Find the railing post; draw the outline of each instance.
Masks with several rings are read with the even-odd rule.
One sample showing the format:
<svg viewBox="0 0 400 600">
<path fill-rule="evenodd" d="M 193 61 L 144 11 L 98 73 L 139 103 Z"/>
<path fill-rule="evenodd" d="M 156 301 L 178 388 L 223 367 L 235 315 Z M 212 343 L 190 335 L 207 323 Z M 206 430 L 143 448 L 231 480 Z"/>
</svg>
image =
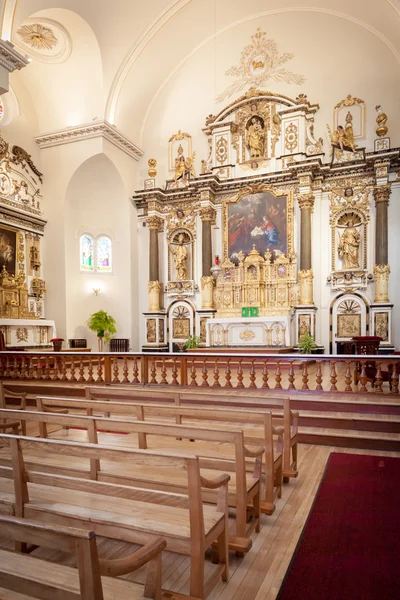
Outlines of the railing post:
<svg viewBox="0 0 400 600">
<path fill-rule="evenodd" d="M 146 385 L 149 381 L 148 364 L 148 360 L 149 358 L 147 354 L 143 354 L 141 357 L 141 362 L 140 366 L 141 370 L 141 383 Z"/>
<path fill-rule="evenodd" d="M 180 358 L 180 381 L 182 386 L 187 385 L 188 381 L 187 374 L 187 358 L 183 356 L 181 357 Z"/>
<path fill-rule="evenodd" d="M 110 356 L 104 356 L 104 379 L 105 383 L 109 384 L 111 383 L 111 379 L 112 367 L 111 360 L 112 360 Z M 101 361 L 101 357 L 100 356 L 99 361 Z"/>
</svg>

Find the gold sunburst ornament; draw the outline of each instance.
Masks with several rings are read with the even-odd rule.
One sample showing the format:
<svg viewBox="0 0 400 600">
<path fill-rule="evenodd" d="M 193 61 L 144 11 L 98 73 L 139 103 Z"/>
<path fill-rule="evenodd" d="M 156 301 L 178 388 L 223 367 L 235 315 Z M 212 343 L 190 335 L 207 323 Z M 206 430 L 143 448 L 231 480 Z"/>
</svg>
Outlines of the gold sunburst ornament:
<svg viewBox="0 0 400 600">
<path fill-rule="evenodd" d="M 43 50 L 50 50 L 56 46 L 58 42 L 58 40 L 51 29 L 40 24 L 34 24 L 30 25 L 23 25 L 17 32 L 23 43 L 38 51 Z"/>
</svg>

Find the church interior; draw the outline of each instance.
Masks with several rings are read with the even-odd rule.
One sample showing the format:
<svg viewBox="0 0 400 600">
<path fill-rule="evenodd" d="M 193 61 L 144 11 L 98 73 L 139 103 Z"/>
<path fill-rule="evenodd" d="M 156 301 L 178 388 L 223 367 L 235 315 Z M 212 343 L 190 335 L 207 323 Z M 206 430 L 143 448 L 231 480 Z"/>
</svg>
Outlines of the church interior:
<svg viewBox="0 0 400 600">
<path fill-rule="evenodd" d="M 395 560 L 400 551 L 400 519 L 396 507 L 400 478 L 400 0 L 312 0 L 254 0 L 249 4 L 236 0 L 113 0 L 1 0 L 0 13 L 0 600 L 47 598 L 191 600 L 367 600 L 396 598 L 400 581 Z"/>
</svg>

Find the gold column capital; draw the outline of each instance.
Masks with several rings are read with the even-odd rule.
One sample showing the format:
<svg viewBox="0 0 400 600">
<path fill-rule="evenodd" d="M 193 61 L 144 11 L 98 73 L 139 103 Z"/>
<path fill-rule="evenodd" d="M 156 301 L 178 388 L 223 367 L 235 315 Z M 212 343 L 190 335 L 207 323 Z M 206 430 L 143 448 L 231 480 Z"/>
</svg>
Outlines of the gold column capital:
<svg viewBox="0 0 400 600">
<path fill-rule="evenodd" d="M 164 223 L 163 219 L 156 215 L 152 215 L 147 217 L 146 221 L 150 230 L 156 230 L 159 232 L 163 231 Z"/>
<path fill-rule="evenodd" d="M 315 198 L 315 196 L 311 193 L 307 193 L 309 194 L 304 194 L 300 195 L 297 197 L 300 210 L 306 209 L 310 209 L 312 212 L 314 208 Z"/>
<path fill-rule="evenodd" d="M 214 208 L 212 206 L 208 205 L 200 208 L 199 213 L 200 217 L 202 221 L 208 221 L 215 222 L 216 218 L 216 212 Z"/>
<path fill-rule="evenodd" d="M 391 192 L 391 184 L 384 184 L 386 185 L 379 186 L 375 186 L 373 191 L 374 193 L 375 204 L 382 202 L 390 203 L 389 202 L 389 200 Z"/>
</svg>

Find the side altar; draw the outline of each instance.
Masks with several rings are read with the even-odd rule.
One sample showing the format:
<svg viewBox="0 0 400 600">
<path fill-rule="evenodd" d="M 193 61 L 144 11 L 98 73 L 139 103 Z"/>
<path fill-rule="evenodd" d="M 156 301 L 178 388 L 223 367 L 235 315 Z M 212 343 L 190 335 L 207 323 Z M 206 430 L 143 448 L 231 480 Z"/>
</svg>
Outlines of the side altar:
<svg viewBox="0 0 400 600">
<path fill-rule="evenodd" d="M 206 343 L 207 347 L 224 347 L 228 346 L 243 347 L 252 347 L 256 346 L 289 348 L 290 344 L 291 316 L 283 316 L 277 317 L 271 316 L 269 317 L 254 317 L 249 319 L 243 318 L 216 318 L 207 320 L 207 334 Z"/>
<path fill-rule="evenodd" d="M 4 335 L 6 346 L 35 347 L 47 346 L 52 338 L 56 335 L 54 321 L 45 319 L 45 304 L 46 282 L 42 279 L 41 246 L 46 221 L 42 217 L 40 185 L 44 182 L 42 173 L 38 170 L 29 154 L 21 147 L 9 144 L 0 136 L 0 330 Z"/>
</svg>

